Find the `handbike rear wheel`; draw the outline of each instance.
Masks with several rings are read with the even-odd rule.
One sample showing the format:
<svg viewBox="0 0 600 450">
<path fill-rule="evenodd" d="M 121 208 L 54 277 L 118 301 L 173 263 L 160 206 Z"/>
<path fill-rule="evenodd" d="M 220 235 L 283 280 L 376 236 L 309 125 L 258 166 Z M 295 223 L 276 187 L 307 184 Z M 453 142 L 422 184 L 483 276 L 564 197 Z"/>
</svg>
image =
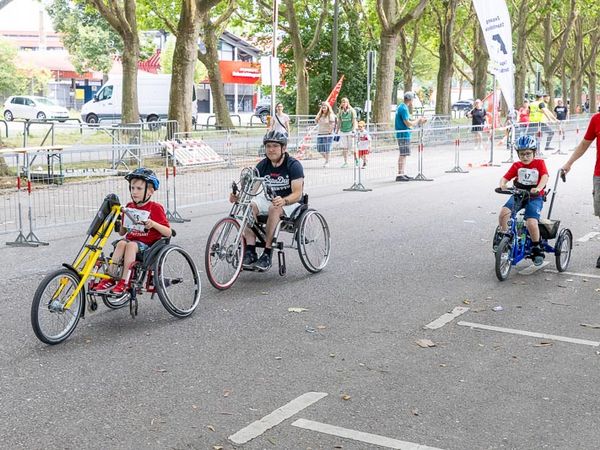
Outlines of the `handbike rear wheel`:
<svg viewBox="0 0 600 450">
<path fill-rule="evenodd" d="M 240 231 L 240 226 L 237 220 L 229 217 L 222 219 L 216 223 L 209 235 L 205 251 L 205 266 L 208 278 L 210 282 L 216 289 L 223 290 L 227 289 L 232 286 L 241 272 L 245 247 L 245 243 L 243 237 L 237 243 L 236 241 Z"/>
<path fill-rule="evenodd" d="M 327 265 L 330 255 L 331 244 L 329 227 L 324 217 L 317 211 L 309 209 L 302 216 L 299 224 L 297 233 L 298 251 L 300 259 L 303 265 L 309 272 L 314 273 L 320 272 Z"/>
<path fill-rule="evenodd" d="M 34 333 L 40 341 L 52 345 L 60 343 L 69 337 L 74 331 L 83 312 L 85 304 L 85 292 L 83 287 L 75 298 L 69 309 L 64 309 L 64 305 L 76 288 L 80 281 L 80 277 L 71 270 L 64 268 L 49 274 L 42 280 L 34 295 L 31 310 L 31 321 Z"/>
<path fill-rule="evenodd" d="M 199 304 L 201 291 L 200 278 L 196 267 L 190 255 L 180 247 L 169 245 L 162 250 L 154 266 L 154 283 L 160 300 L 164 307 L 171 315 L 181 318 L 191 315 Z"/>
<path fill-rule="evenodd" d="M 498 245 L 495 255 L 495 270 L 497 278 L 501 281 L 503 281 L 507 279 L 509 275 L 512 268 L 512 251 L 513 239 L 509 236 L 504 236 Z"/>
<path fill-rule="evenodd" d="M 571 231 L 569 229 L 565 229 L 560 232 L 555 245 L 555 260 L 557 269 L 559 272 L 563 272 L 567 270 L 570 261 L 572 249 L 573 239 Z"/>
</svg>

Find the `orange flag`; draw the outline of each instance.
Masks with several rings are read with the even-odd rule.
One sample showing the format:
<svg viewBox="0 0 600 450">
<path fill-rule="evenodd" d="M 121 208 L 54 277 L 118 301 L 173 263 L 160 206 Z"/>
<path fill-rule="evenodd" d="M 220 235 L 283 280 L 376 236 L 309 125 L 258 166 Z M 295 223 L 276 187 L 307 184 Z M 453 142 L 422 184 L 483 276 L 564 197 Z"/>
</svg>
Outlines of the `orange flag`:
<svg viewBox="0 0 600 450">
<path fill-rule="evenodd" d="M 331 107 L 333 107 L 335 103 L 341 89 L 343 80 L 344 79 L 344 75 L 343 74 L 329 95 L 326 101 L 330 104 Z"/>
</svg>

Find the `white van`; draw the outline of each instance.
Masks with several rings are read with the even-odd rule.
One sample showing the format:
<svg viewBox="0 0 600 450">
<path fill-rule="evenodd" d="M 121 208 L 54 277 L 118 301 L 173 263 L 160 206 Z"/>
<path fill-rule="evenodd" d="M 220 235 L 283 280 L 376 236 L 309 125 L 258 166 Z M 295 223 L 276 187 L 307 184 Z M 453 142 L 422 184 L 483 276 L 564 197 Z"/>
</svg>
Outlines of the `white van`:
<svg viewBox="0 0 600 450">
<path fill-rule="evenodd" d="M 140 120 L 150 122 L 166 119 L 168 115 L 171 75 L 167 74 L 154 75 L 144 73 L 138 73 L 137 85 L 138 105 Z M 84 122 L 94 124 L 101 121 L 120 122 L 122 114 L 121 110 L 122 102 L 122 77 L 110 78 L 94 96 L 93 100 L 84 104 L 81 111 L 81 117 Z M 196 100 L 194 89 L 192 101 Z"/>
</svg>

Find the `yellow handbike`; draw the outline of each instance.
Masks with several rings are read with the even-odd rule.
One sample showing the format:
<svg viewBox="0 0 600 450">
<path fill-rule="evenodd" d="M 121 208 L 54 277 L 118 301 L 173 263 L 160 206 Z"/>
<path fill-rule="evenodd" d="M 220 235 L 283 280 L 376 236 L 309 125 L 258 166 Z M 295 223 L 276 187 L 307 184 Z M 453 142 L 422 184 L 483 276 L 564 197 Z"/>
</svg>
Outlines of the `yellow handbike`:
<svg viewBox="0 0 600 450">
<path fill-rule="evenodd" d="M 174 316 L 180 318 L 190 316 L 199 304 L 201 290 L 199 274 L 191 256 L 180 247 L 170 243 L 170 238 L 162 238 L 142 253 L 138 253 L 136 260 L 129 268 L 122 269 L 131 271 L 125 292 L 121 294 L 112 294 L 108 292 L 97 292 L 93 289 L 99 280 L 112 278 L 105 273 L 112 260 L 104 255 L 103 250 L 112 232 L 123 214 L 129 215 L 127 208 L 123 207 L 115 194 L 110 194 L 104 200 L 88 230 L 86 239 L 73 263 L 63 264 L 62 268 L 47 275 L 36 290 L 32 304 L 31 319 L 34 332 L 42 342 L 53 345 L 62 342 L 72 334 L 81 318 L 85 316 L 86 304 L 89 311 L 97 311 L 99 299 L 110 309 L 119 309 L 129 304 L 131 316 L 136 317 L 138 308 L 137 295 L 146 292 L 156 294 L 167 311 Z M 172 236 L 176 236 L 173 229 Z"/>
</svg>

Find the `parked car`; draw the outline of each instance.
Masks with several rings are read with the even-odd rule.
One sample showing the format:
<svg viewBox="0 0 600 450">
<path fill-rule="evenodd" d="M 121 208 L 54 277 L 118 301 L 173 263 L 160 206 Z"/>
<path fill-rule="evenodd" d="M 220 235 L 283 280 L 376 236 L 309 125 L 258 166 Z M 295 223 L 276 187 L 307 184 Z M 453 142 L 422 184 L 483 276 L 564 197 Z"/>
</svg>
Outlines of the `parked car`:
<svg viewBox="0 0 600 450">
<path fill-rule="evenodd" d="M 3 115 L 5 120 L 10 121 L 16 119 L 57 120 L 63 122 L 70 118 L 67 109 L 56 104 L 52 100 L 45 97 L 33 96 L 11 96 L 5 101 Z"/>
<path fill-rule="evenodd" d="M 451 105 L 452 110 L 456 112 L 462 112 L 466 113 L 472 109 L 474 104 L 472 99 L 469 99 L 465 100 L 460 100 Z"/>
<path fill-rule="evenodd" d="M 267 118 L 271 113 L 270 109 L 271 107 L 270 101 L 270 97 L 265 97 L 259 101 L 256 106 L 254 113 L 254 115 L 258 116 L 263 124 L 267 123 Z"/>
</svg>

